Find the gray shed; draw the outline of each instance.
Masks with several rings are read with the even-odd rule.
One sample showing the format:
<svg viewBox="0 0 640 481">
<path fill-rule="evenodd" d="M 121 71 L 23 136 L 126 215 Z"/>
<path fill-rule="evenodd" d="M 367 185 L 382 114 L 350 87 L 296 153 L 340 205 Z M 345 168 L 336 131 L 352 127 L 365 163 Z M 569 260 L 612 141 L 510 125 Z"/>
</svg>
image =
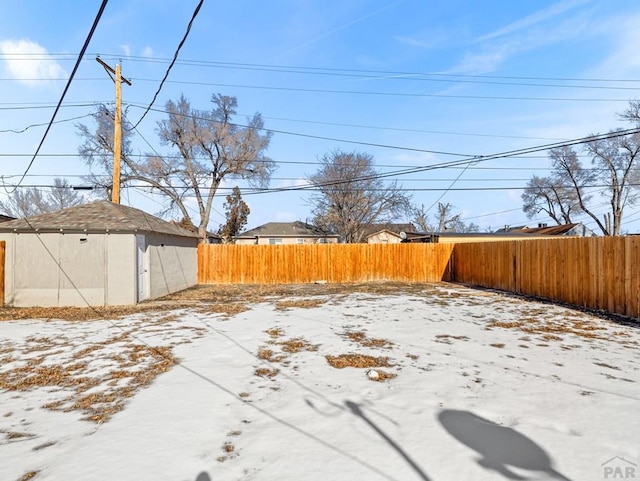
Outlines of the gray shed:
<svg viewBox="0 0 640 481">
<path fill-rule="evenodd" d="M 37 306 L 82 306 L 131 305 L 144 300 L 157 298 L 192 286 L 197 283 L 197 234 L 186 230 L 137 209 L 105 201 L 99 201 L 54 212 L 6 222 L 0 224 L 0 240 L 6 241 L 5 280 L 5 303 L 16 307 Z"/>
</svg>

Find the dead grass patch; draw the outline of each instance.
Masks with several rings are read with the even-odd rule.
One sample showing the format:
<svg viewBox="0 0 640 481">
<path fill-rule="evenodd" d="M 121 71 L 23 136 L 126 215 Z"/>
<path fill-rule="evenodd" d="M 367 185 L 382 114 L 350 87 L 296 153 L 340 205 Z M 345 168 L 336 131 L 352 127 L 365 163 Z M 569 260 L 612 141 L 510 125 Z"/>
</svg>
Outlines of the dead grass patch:
<svg viewBox="0 0 640 481">
<path fill-rule="evenodd" d="M 39 472 L 40 471 L 29 471 L 19 478 L 17 481 L 27 481 L 35 478 Z"/>
<path fill-rule="evenodd" d="M 313 352 L 318 350 L 319 345 L 315 345 L 310 343 L 302 338 L 293 338 L 288 340 L 283 341 L 276 343 L 282 346 L 282 351 L 289 353 L 297 353 L 303 351 L 309 351 Z"/>
<path fill-rule="evenodd" d="M 493 343 L 489 344 L 491 347 L 500 348 L 504 348 L 505 346 L 505 344 L 503 343 Z"/>
<path fill-rule="evenodd" d="M 376 370 L 377 376 L 373 377 L 368 377 L 369 380 L 376 382 L 383 382 L 390 379 L 397 377 L 397 374 L 393 373 L 391 373 L 381 370 Z"/>
<path fill-rule="evenodd" d="M 274 327 L 265 331 L 270 337 L 274 339 L 280 337 L 284 334 L 283 330 L 280 328 L 276 328 Z"/>
<path fill-rule="evenodd" d="M 101 423 L 106 421 L 114 414 L 123 409 L 127 399 L 131 397 L 141 388 L 147 385 L 160 374 L 167 371 L 177 362 L 170 346 L 156 347 L 130 342 L 128 333 L 121 333 L 106 340 L 70 353 L 66 358 L 58 358 L 53 363 L 47 354 L 24 360 L 19 364 L 0 372 L 0 389 L 11 391 L 26 391 L 39 388 L 57 388 L 60 398 L 44 405 L 45 409 L 58 410 L 67 412 L 77 410 L 86 415 L 83 419 Z M 109 364 L 103 373 L 98 376 L 87 375 L 91 361 L 96 360 Z M 50 346 L 50 340 L 46 338 L 31 338 L 22 351 L 38 352 L 33 347 L 39 344 Z M 101 353 L 100 350 L 108 346 L 109 350 Z M 113 346 L 116 352 L 110 351 Z"/>
<path fill-rule="evenodd" d="M 391 348 L 393 345 L 393 343 L 385 339 L 377 338 L 369 338 L 364 331 L 350 331 L 340 334 L 352 341 L 357 343 L 364 347 L 385 348 Z"/>
<path fill-rule="evenodd" d="M 388 357 L 376 357 L 358 354 L 343 354 L 336 356 L 326 355 L 325 357 L 330 366 L 339 369 L 348 367 L 363 368 L 388 367 L 393 367 L 393 364 L 390 364 Z"/>
<path fill-rule="evenodd" d="M 264 348 L 260 348 L 258 352 L 258 358 L 265 361 L 274 363 L 283 361 L 287 357 L 283 355 L 276 356 L 272 350 Z"/>
<path fill-rule="evenodd" d="M 257 368 L 254 373 L 256 376 L 270 378 L 274 378 L 279 372 L 279 370 L 277 369 L 261 368 Z"/>
<path fill-rule="evenodd" d="M 246 303 L 240 302 L 226 302 L 221 303 L 213 303 L 200 306 L 196 311 L 207 314 L 209 313 L 222 314 L 226 317 L 231 317 L 247 311 L 251 308 Z"/>
<path fill-rule="evenodd" d="M 287 300 L 279 301 L 275 303 L 275 309 L 280 311 L 289 310 L 295 308 L 315 308 L 320 306 L 326 302 L 324 300 L 314 299 L 300 299 L 298 300 Z"/>
</svg>

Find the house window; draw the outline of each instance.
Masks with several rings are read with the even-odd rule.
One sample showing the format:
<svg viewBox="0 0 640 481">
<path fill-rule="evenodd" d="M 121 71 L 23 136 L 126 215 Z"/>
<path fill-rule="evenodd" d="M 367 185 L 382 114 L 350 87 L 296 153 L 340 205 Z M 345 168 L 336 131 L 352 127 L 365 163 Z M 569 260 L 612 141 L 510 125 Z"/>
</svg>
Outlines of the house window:
<svg viewBox="0 0 640 481">
<path fill-rule="evenodd" d="M 269 240 L 269 244 L 271 245 L 282 244 L 282 238 L 270 238 Z"/>
<path fill-rule="evenodd" d="M 326 244 L 327 243 L 327 239 L 325 238 L 320 238 L 318 241 L 318 243 L 322 244 Z"/>
<path fill-rule="evenodd" d="M 297 238 L 296 240 L 297 244 L 303 244 L 304 240 L 301 238 Z"/>
</svg>

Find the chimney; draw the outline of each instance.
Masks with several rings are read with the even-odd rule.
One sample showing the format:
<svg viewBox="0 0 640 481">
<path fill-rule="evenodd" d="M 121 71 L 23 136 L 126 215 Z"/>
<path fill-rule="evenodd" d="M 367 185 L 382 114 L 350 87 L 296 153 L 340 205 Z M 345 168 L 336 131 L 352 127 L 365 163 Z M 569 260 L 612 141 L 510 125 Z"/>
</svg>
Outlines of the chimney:
<svg viewBox="0 0 640 481">
<path fill-rule="evenodd" d="M 538 228 L 545 228 L 547 227 L 547 223 L 539 223 L 538 226 Z"/>
</svg>

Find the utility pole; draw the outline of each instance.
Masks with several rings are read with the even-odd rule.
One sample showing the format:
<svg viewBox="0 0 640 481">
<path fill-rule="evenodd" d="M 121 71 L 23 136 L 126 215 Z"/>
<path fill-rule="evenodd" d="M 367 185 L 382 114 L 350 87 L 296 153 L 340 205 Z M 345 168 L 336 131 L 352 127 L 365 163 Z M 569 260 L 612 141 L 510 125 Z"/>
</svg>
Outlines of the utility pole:
<svg viewBox="0 0 640 481">
<path fill-rule="evenodd" d="M 102 65 L 115 83 L 115 91 L 116 99 L 114 125 L 114 165 L 112 195 L 112 202 L 120 204 L 120 165 L 122 145 L 122 119 L 121 82 L 124 82 L 131 87 L 131 82 L 127 79 L 121 76 L 121 68 L 119 64 L 116 64 L 115 70 L 98 57 L 96 57 L 96 61 Z"/>
</svg>

